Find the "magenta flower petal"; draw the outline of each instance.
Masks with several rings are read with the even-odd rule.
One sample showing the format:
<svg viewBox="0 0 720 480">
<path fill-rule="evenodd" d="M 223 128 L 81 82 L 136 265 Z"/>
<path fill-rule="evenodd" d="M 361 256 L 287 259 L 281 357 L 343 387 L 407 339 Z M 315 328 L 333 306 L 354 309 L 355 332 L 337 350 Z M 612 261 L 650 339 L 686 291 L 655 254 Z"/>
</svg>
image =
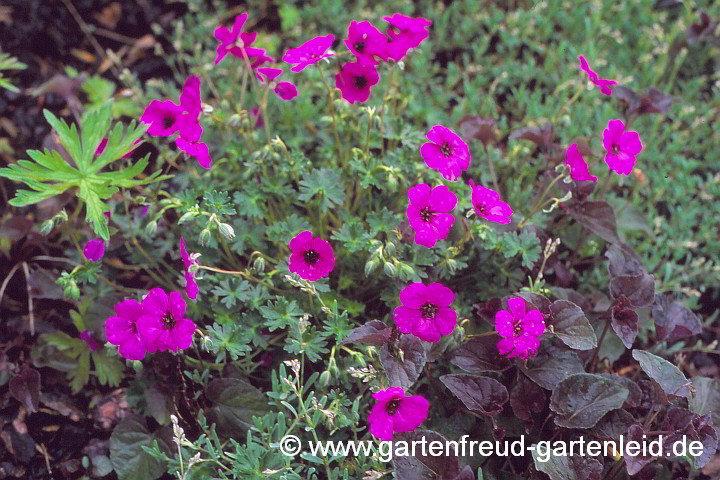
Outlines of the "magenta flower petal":
<svg viewBox="0 0 720 480">
<path fill-rule="evenodd" d="M 290 71 L 297 72 L 301 71 L 306 67 L 332 55 L 325 52 L 332 46 L 334 37 L 331 33 L 330 35 L 316 37 L 304 43 L 298 47 L 288 50 L 283 57 L 283 61 L 290 64 L 296 64 Z"/>
<path fill-rule="evenodd" d="M 436 125 L 428 131 L 427 136 L 431 142 L 425 143 L 421 146 L 420 153 L 428 167 L 438 171 L 443 175 L 446 180 L 454 181 L 458 180 L 462 173 L 469 168 L 472 159 L 471 154 L 467 145 L 460 137 L 451 130 L 446 127 L 440 125 Z"/>
<path fill-rule="evenodd" d="M 175 142 L 177 147 L 191 156 L 195 157 L 196 161 L 205 169 L 210 169 L 212 166 L 212 160 L 208 146 L 204 143 L 194 142 L 190 142 L 181 137 L 178 137 Z"/>
<path fill-rule="evenodd" d="M 418 46 L 427 38 L 429 34 L 426 28 L 433 24 L 432 22 L 422 17 L 414 18 L 397 13 L 390 16 L 386 16 L 382 18 L 389 23 L 387 51 L 388 57 L 395 61 L 399 61 L 406 55 L 409 50 Z"/>
<path fill-rule="evenodd" d="M 588 165 L 578 150 L 577 144 L 573 143 L 567 150 L 565 154 L 565 164 L 569 166 L 571 171 L 571 178 L 576 181 L 597 181 L 597 177 L 590 174 Z"/>
<path fill-rule="evenodd" d="M 178 128 L 178 119 L 183 113 L 182 107 L 169 100 L 163 101 L 157 100 L 153 100 L 146 108 L 141 118 L 141 122 L 151 125 L 147 132 L 152 136 L 170 136 L 176 132 Z"/>
<path fill-rule="evenodd" d="M 476 214 L 488 220 L 496 223 L 507 224 L 511 222 L 511 218 L 513 211 L 509 204 L 501 200 L 498 193 L 481 185 L 477 185 L 471 180 L 468 182 L 472 189 L 472 203 L 475 210 Z"/>
<path fill-rule="evenodd" d="M 318 280 L 329 275 L 334 267 L 335 260 L 330 243 L 318 237 L 313 238 L 311 231 L 303 231 L 288 242 L 291 253 L 289 260 L 289 270 L 307 280 L 314 281 Z"/>
<path fill-rule="evenodd" d="M 262 84 L 266 79 L 272 81 L 277 77 L 285 71 L 279 68 L 261 67 L 263 68 L 257 68 L 256 73 L 257 78 L 258 78 Z"/>
<path fill-rule="evenodd" d="M 200 89 L 202 82 L 200 78 L 194 75 L 190 75 L 186 80 L 183 87 L 183 91 L 180 97 L 180 105 L 190 114 L 195 116 L 195 119 L 202 111 L 202 102 L 200 96 Z"/>
<path fill-rule="evenodd" d="M 275 86 L 274 91 L 279 98 L 286 101 L 291 100 L 298 95 L 296 86 L 290 82 L 280 82 Z"/>
<path fill-rule="evenodd" d="M 104 255 L 105 241 L 100 238 L 88 241 L 84 247 L 83 252 L 86 259 L 95 262 L 100 260 Z"/>
<path fill-rule="evenodd" d="M 376 401 L 368 417 L 368 422 L 370 426 L 370 431 L 377 439 L 385 441 L 391 441 L 393 432 L 401 433 L 415 430 L 427 418 L 429 410 L 429 403 L 423 396 L 412 396 L 406 397 L 403 388 L 392 387 L 385 390 L 374 393 L 373 397 Z"/>
<path fill-rule="evenodd" d="M 598 77 L 597 73 L 592 70 L 584 56 L 581 55 L 577 57 L 580 63 L 579 68 L 587 73 L 589 80 L 600 89 L 601 93 L 609 96 L 612 95 L 612 91 L 611 87 L 617 83 L 616 81 L 607 79 L 602 79 Z"/>
<path fill-rule="evenodd" d="M 421 283 L 412 283 L 400 292 L 400 299 L 403 305 L 396 308 L 393 313 L 393 318 L 399 330 L 404 333 L 410 333 L 422 340 L 429 342 L 437 342 L 441 336 L 451 334 L 456 324 L 456 313 L 450 306 L 454 298 L 453 292 L 440 283 L 434 283 L 426 286 Z"/>
<path fill-rule="evenodd" d="M 387 38 L 376 28 L 368 21 L 358 22 L 353 20 L 348 26 L 348 37 L 344 42 L 348 48 L 356 57 L 358 63 L 372 65 L 379 63 L 373 59 L 375 55 L 387 61 Z"/>
<path fill-rule="evenodd" d="M 185 286 L 185 290 L 188 298 L 195 299 L 198 292 L 198 287 L 195 278 L 195 274 L 190 272 L 190 267 L 195 263 L 191 258 L 186 249 L 185 244 L 184 237 L 181 237 L 180 242 L 180 252 L 183 263 Z"/>
<path fill-rule="evenodd" d="M 616 119 L 608 121 L 608 126 L 603 133 L 603 144 L 606 150 L 605 161 L 609 168 L 619 174 L 626 175 L 630 174 L 636 162 L 636 155 L 640 153 L 644 148 L 637 132 L 631 131 L 625 131 L 624 123 L 620 120 Z"/>
<path fill-rule="evenodd" d="M 115 305 L 116 316 L 110 317 L 105 321 L 105 334 L 108 342 L 119 347 L 118 352 L 125 358 L 131 360 L 143 360 L 146 351 L 145 346 L 138 333 L 136 324 L 138 320 L 145 312 L 143 306 L 135 300 L 125 300 Z"/>
<path fill-rule="evenodd" d="M 372 86 L 378 83 L 380 77 L 373 65 L 365 65 L 358 62 L 353 63 L 347 63 L 342 66 L 342 71 L 336 74 L 336 88 L 340 89 L 343 97 L 347 101 L 352 104 L 357 102 L 361 103 L 366 101 L 370 95 Z"/>
</svg>

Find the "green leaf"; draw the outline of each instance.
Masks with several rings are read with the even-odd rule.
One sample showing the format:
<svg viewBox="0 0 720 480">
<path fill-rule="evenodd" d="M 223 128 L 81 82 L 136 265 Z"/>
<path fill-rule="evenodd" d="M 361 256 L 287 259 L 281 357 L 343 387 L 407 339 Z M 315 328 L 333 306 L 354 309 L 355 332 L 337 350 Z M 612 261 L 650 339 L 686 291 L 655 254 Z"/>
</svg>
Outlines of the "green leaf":
<svg viewBox="0 0 720 480">
<path fill-rule="evenodd" d="M 280 329 L 284 329 L 295 323 L 297 318 L 302 317 L 305 313 L 294 300 L 289 302 L 285 297 L 276 297 L 276 302 L 269 301 L 267 305 L 260 308 L 260 312 L 265 319 L 265 325 L 271 332 Z"/>
<path fill-rule="evenodd" d="M 89 374 L 90 366 L 90 350 L 86 349 L 85 351 L 81 352 L 77 359 L 77 367 L 68 372 L 68 378 L 70 381 L 70 386 L 73 393 L 78 393 L 89 382 L 90 372 Z"/>
<path fill-rule="evenodd" d="M 344 179 L 339 171 L 324 169 L 314 170 L 314 171 L 307 175 L 299 182 L 300 186 L 300 193 L 297 198 L 303 202 L 307 202 L 314 198 L 320 202 L 320 209 L 322 213 L 326 213 L 331 207 L 343 204 L 346 198 Z"/>
<path fill-rule="evenodd" d="M 162 476 L 165 472 L 166 466 L 164 462 L 149 455 L 142 447 L 149 447 L 153 440 L 157 440 L 158 446 L 169 455 L 171 454 L 170 446 L 160 435 L 164 431 L 168 431 L 166 427 L 153 434 L 150 433 L 143 417 L 132 415 L 122 420 L 115 428 L 110 438 L 110 460 L 120 480 L 153 480 Z"/>
<path fill-rule="evenodd" d="M 112 387 L 115 387 L 119 385 L 123 377 L 124 369 L 124 365 L 118 358 L 110 357 L 100 352 L 92 352 L 91 354 L 95 369 L 95 373 L 101 385 L 108 385 Z"/>
</svg>

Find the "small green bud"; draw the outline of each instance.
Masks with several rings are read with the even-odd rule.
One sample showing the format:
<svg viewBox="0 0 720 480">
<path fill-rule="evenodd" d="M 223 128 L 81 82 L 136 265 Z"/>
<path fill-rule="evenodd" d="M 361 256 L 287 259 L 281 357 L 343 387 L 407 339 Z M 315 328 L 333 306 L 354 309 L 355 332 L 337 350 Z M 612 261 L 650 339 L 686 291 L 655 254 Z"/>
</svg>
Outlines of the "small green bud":
<svg viewBox="0 0 720 480">
<path fill-rule="evenodd" d="M 263 257 L 261 256 L 257 256 L 253 263 L 253 267 L 256 272 L 260 273 L 264 272 L 265 266 L 265 262 Z"/>
<path fill-rule="evenodd" d="M 385 251 L 388 257 L 393 257 L 395 254 L 396 250 L 396 246 L 393 242 L 389 242 L 385 247 Z"/>
<path fill-rule="evenodd" d="M 64 296 L 68 298 L 75 299 L 75 300 L 79 299 L 80 293 L 79 287 L 77 285 L 74 280 L 70 280 L 66 285 L 64 289 Z"/>
<path fill-rule="evenodd" d="M 54 224 L 53 220 L 45 220 L 41 225 L 40 229 L 40 233 L 45 236 L 49 235 L 53 229 L 54 228 Z"/>
<path fill-rule="evenodd" d="M 149 222 L 145 228 L 145 233 L 149 236 L 154 236 L 157 230 L 157 223 L 154 219 L 153 221 Z"/>
<path fill-rule="evenodd" d="M 374 256 L 371 256 L 369 260 L 366 263 L 364 268 L 365 276 L 370 276 L 372 273 L 377 267 L 379 262 L 377 260 Z"/>
<path fill-rule="evenodd" d="M 331 375 L 329 371 L 325 369 L 321 374 L 319 378 L 320 384 L 325 387 L 327 387 L 328 386 L 331 379 Z"/>
<path fill-rule="evenodd" d="M 386 275 L 394 279 L 397 275 L 397 269 L 394 264 L 388 262 L 384 264 L 384 271 Z"/>
<path fill-rule="evenodd" d="M 199 238 L 200 244 L 203 246 L 207 246 L 210 240 L 211 236 L 211 232 L 206 228 L 201 231 Z"/>
<path fill-rule="evenodd" d="M 230 240 L 234 238 L 235 236 L 234 229 L 229 224 L 223 223 L 219 223 L 218 228 L 220 232 L 226 239 Z"/>
</svg>

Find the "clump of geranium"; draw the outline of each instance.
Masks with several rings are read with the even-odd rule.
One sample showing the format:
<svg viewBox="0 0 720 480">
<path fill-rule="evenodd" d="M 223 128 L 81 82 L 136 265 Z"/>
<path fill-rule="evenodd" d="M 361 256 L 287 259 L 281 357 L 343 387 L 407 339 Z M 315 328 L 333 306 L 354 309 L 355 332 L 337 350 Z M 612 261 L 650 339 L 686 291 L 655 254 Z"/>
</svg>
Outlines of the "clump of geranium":
<svg viewBox="0 0 720 480">
<path fill-rule="evenodd" d="M 128 300 L 116 304 L 115 309 L 116 315 L 108 318 L 105 323 L 105 332 L 108 342 L 118 346 L 118 352 L 125 358 L 131 360 L 142 360 L 146 353 L 152 353 L 160 351 L 176 351 L 186 349 L 190 347 L 195 329 L 195 322 L 185 317 L 185 300 L 182 294 L 178 292 L 172 292 L 168 294 L 161 288 L 152 288 L 142 301 Z"/>
<path fill-rule="evenodd" d="M 141 118 L 142 123 L 151 124 L 148 133 L 152 136 L 164 136 L 169 137 L 177 133 L 178 135 L 175 141 L 177 147 L 191 156 L 195 157 L 197 162 L 203 167 L 207 169 L 211 168 L 212 162 L 208 146 L 199 141 L 203 134 L 203 128 L 199 123 L 199 117 L 203 109 L 200 94 L 201 80 L 196 76 L 192 75 L 186 79 L 180 99 L 181 103 L 177 104 L 170 100 L 153 100 L 146 108 Z"/>
</svg>

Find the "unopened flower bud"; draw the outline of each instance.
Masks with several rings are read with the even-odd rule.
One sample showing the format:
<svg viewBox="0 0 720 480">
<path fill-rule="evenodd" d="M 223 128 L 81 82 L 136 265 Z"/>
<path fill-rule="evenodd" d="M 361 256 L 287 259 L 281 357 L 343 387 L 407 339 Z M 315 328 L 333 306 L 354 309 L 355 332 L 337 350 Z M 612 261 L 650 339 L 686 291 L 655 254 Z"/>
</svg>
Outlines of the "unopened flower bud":
<svg viewBox="0 0 720 480">
<path fill-rule="evenodd" d="M 218 228 L 220 232 L 226 239 L 230 240 L 234 238 L 235 236 L 234 230 L 229 224 L 223 223 L 218 224 Z"/>
<path fill-rule="evenodd" d="M 145 232 L 148 236 L 152 236 L 156 233 L 157 229 L 157 222 L 153 220 L 154 221 L 149 222 L 145 228 Z"/>
<path fill-rule="evenodd" d="M 257 256 L 253 263 L 253 267 L 256 272 L 260 273 L 264 272 L 265 266 L 265 262 L 263 257 L 261 256 Z"/>
<path fill-rule="evenodd" d="M 45 236 L 50 234 L 54 227 L 54 222 L 51 220 L 45 220 L 41 225 L 40 229 L 40 233 Z"/>
<path fill-rule="evenodd" d="M 384 271 L 386 275 L 394 279 L 397 275 L 397 269 L 394 264 L 388 262 L 384 264 Z"/>
<path fill-rule="evenodd" d="M 200 244 L 203 246 L 207 246 L 210 240 L 211 236 L 211 232 L 207 229 L 203 229 L 200 234 L 199 239 Z"/>
</svg>

